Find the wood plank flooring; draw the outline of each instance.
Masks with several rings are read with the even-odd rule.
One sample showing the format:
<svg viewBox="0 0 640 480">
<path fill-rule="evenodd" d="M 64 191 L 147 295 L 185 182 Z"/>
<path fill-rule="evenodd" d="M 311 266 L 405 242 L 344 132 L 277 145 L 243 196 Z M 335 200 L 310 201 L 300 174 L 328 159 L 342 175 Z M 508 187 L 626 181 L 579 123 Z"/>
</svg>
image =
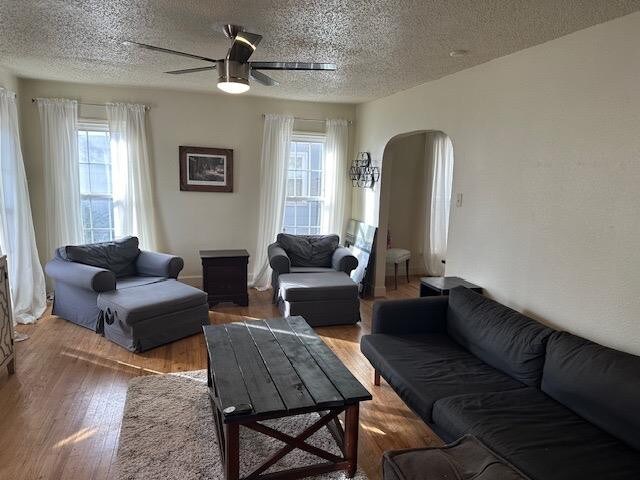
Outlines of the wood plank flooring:
<svg viewBox="0 0 640 480">
<path fill-rule="evenodd" d="M 16 374 L 9 377 L 5 368 L 0 373 L 0 479 L 15 480 L 54 479 L 74 480 L 114 478 L 115 458 L 128 380 L 136 376 L 207 368 L 203 335 L 196 335 L 141 354 L 133 354 L 89 331 L 51 315 L 46 315 L 36 326 L 19 326 L 18 330 L 29 335 L 29 339 L 16 345 Z M 386 383 L 377 388 L 373 384 L 373 369 L 359 351 L 359 337 L 369 332 L 373 300 L 364 300 L 361 304 L 362 321 L 359 325 L 317 328 L 317 332 L 353 373 L 373 393 L 373 400 L 361 403 L 359 465 L 373 480 L 381 479 L 380 463 L 382 452 L 392 449 L 439 445 L 441 441 L 404 404 Z M 251 290 L 249 307 L 219 306 L 209 313 L 213 323 L 225 323 L 250 318 L 266 318 L 278 316 L 277 310 L 271 303 L 271 293 Z M 410 283 L 400 282 L 398 290 L 389 290 L 389 298 L 418 297 L 419 281 L 414 277 Z"/>
</svg>

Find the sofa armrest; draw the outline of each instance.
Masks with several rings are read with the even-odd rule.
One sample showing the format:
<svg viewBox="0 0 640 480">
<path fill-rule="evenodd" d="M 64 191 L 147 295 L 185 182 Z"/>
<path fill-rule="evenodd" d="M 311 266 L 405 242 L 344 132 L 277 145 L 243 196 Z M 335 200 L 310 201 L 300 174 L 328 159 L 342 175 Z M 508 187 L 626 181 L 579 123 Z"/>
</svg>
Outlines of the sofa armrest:
<svg viewBox="0 0 640 480">
<path fill-rule="evenodd" d="M 446 332 L 446 319 L 448 303 L 448 296 L 435 296 L 410 299 L 381 301 L 374 302 L 372 321 L 372 333 L 397 334 L 409 334 L 442 333 Z"/>
<path fill-rule="evenodd" d="M 268 251 L 269 263 L 272 269 L 278 274 L 285 274 L 290 272 L 291 267 L 291 263 L 290 259 L 283 248 L 276 243 L 268 245 Z"/>
<path fill-rule="evenodd" d="M 46 264 L 45 269 L 46 274 L 56 281 L 80 288 L 97 292 L 102 292 L 115 290 L 116 286 L 116 276 L 112 271 L 101 268 L 65 260 L 59 258 L 55 258 Z"/>
<path fill-rule="evenodd" d="M 184 267 L 184 261 L 181 257 L 163 253 L 147 251 L 141 251 L 136 260 L 136 270 L 139 275 L 150 276 L 156 276 L 172 278 L 177 278 L 179 273 Z"/>
<path fill-rule="evenodd" d="M 345 273 L 350 274 L 352 270 L 356 269 L 358 265 L 358 260 L 347 247 L 338 247 L 334 252 L 332 258 L 332 268 Z"/>
</svg>

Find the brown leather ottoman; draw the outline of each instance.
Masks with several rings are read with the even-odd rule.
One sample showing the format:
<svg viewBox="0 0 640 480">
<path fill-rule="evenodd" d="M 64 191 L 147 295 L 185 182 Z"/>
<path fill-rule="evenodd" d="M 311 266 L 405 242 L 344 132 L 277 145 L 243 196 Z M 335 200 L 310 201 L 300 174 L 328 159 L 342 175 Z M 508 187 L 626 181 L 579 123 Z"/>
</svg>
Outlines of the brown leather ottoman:
<svg viewBox="0 0 640 480">
<path fill-rule="evenodd" d="M 384 480 L 530 480 L 522 472 L 481 443 L 478 439 L 470 435 L 466 435 L 457 441 L 440 448 L 426 448 L 390 451 L 384 453 L 382 466 Z"/>
</svg>

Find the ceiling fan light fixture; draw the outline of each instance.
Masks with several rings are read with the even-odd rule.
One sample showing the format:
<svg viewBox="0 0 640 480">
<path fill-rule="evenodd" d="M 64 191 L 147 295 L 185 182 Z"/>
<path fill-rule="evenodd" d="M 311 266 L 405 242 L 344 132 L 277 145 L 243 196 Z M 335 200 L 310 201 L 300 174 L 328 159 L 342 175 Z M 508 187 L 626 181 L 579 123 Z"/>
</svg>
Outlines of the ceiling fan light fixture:
<svg viewBox="0 0 640 480">
<path fill-rule="evenodd" d="M 235 94 L 239 94 L 247 92 L 250 88 L 248 81 L 243 82 L 236 80 L 231 81 L 220 81 L 216 84 L 218 88 L 226 93 Z"/>
<path fill-rule="evenodd" d="M 249 82 L 249 78 L 250 66 L 246 63 L 242 63 L 231 60 L 225 60 L 218 63 L 218 68 L 219 76 L 217 86 L 219 89 L 227 93 L 234 94 L 244 93 L 250 89 Z"/>
</svg>

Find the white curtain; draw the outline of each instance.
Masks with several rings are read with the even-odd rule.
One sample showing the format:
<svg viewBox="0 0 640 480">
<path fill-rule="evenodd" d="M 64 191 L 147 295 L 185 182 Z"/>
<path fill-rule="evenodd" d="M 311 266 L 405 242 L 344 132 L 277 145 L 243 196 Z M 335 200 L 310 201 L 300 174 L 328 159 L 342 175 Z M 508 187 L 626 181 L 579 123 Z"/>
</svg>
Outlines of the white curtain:
<svg viewBox="0 0 640 480">
<path fill-rule="evenodd" d="M 428 274 L 432 276 L 443 276 L 445 269 L 442 260 L 446 258 L 453 174 L 453 147 L 450 138 L 442 132 L 433 132 L 426 135 L 426 147 L 425 164 L 427 181 L 430 188 L 425 189 L 430 198 L 427 204 L 429 208 L 425 211 L 427 219 L 425 223 L 427 230 L 424 236 L 424 261 Z"/>
<path fill-rule="evenodd" d="M 128 235 L 138 236 L 142 250 L 157 250 L 156 214 L 154 205 L 146 127 L 146 107 L 142 105 L 117 103 L 107 105 L 107 114 L 110 134 L 112 171 L 112 189 L 113 195 L 115 236 L 120 237 Z"/>
<path fill-rule="evenodd" d="M 44 312 L 46 305 L 45 280 L 38 256 L 33 225 L 26 177 L 20 143 L 15 93 L 0 88 L 0 255 L 7 254 L 10 287 L 14 322 L 21 323 L 34 323 Z"/>
<path fill-rule="evenodd" d="M 348 151 L 349 141 L 347 120 L 339 119 L 327 119 L 326 124 L 325 181 L 325 198 L 324 213 L 322 219 L 322 234 L 338 234 L 342 241 L 344 234 L 344 220 L 347 201 L 347 194 L 351 192 L 348 174 Z"/>
<path fill-rule="evenodd" d="M 259 290 L 263 290 L 269 288 L 271 271 L 268 262 L 267 248 L 269 244 L 274 242 L 278 233 L 282 230 L 283 215 L 286 190 L 286 176 L 294 121 L 294 117 L 269 114 L 265 115 L 262 147 L 259 172 L 260 176 L 258 238 L 256 252 L 253 263 L 253 287 Z"/>
<path fill-rule="evenodd" d="M 40 117 L 45 181 L 47 240 L 47 256 L 53 255 L 56 248 L 69 244 L 77 244 L 82 242 L 82 231 L 80 207 L 77 129 L 78 106 L 77 101 L 64 99 L 47 99 L 39 98 L 37 102 Z"/>
</svg>

